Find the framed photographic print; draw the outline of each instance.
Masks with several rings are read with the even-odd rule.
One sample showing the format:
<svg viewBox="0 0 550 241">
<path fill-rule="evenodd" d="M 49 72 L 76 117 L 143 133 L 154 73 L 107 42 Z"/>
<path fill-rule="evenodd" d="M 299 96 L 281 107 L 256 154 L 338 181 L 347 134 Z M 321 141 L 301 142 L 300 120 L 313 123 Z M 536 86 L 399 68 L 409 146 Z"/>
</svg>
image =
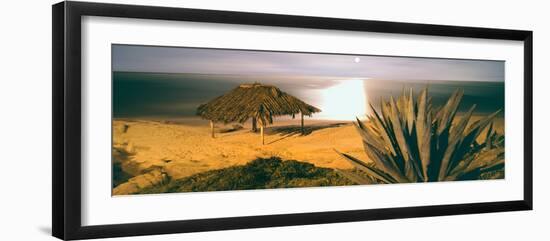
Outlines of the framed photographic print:
<svg viewBox="0 0 550 241">
<path fill-rule="evenodd" d="M 235 229 L 524 210 L 532 210 L 532 31 L 526 31 L 254 13 L 78 2 L 60 2 L 53 7 L 53 235 L 62 240 Z"/>
</svg>

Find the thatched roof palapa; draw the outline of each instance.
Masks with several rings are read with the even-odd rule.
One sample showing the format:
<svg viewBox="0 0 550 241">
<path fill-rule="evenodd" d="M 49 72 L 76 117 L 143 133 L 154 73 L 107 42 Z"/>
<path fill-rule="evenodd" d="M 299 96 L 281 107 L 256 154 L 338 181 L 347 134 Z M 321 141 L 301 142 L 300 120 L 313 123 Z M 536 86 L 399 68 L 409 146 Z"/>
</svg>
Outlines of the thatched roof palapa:
<svg viewBox="0 0 550 241">
<path fill-rule="evenodd" d="M 300 113 L 310 117 L 313 113 L 320 112 L 321 110 L 304 102 L 297 98 L 280 90 L 274 86 L 257 83 L 251 84 L 242 84 L 224 95 L 220 96 L 205 104 L 200 105 L 197 110 L 197 114 L 206 119 L 216 122 L 222 122 L 226 123 L 235 122 L 243 123 L 251 118 L 255 118 L 262 125 L 273 124 L 273 116 L 291 115 L 293 116 Z"/>
</svg>

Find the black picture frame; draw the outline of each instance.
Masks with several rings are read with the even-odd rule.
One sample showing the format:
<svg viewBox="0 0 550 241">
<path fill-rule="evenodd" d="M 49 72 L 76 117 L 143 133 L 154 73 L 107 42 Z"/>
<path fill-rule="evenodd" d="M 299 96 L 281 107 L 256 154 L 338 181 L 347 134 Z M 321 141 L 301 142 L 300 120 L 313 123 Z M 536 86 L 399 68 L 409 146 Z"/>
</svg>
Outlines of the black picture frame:
<svg viewBox="0 0 550 241">
<path fill-rule="evenodd" d="M 298 16 L 207 10 L 80 2 L 61 2 L 52 6 L 53 42 L 52 47 L 53 77 L 53 156 L 52 230 L 53 236 L 63 239 L 81 239 L 190 232 L 314 224 L 419 217 L 526 210 L 532 210 L 533 199 L 532 178 L 532 146 L 533 88 L 532 73 L 533 35 L 532 31 L 497 29 L 376 21 Z M 322 29 L 437 36 L 464 37 L 472 38 L 523 41 L 524 48 L 524 192 L 522 200 L 413 207 L 306 213 L 189 220 L 181 220 L 158 222 L 141 222 L 136 219 L 136 223 L 92 226 L 82 226 L 81 221 L 81 127 L 81 20 L 82 16 L 95 16 L 218 23 Z"/>
</svg>

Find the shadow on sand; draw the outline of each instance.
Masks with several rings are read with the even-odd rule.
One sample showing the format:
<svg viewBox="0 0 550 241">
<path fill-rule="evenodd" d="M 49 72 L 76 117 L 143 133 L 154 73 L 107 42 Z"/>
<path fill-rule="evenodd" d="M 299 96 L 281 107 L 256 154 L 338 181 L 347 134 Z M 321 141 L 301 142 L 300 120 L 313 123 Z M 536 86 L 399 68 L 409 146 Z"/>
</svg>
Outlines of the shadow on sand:
<svg viewBox="0 0 550 241">
<path fill-rule="evenodd" d="M 306 136 L 316 131 L 328 128 L 334 128 L 351 124 L 349 123 L 333 123 L 329 124 L 317 124 L 304 126 L 304 130 L 303 133 L 300 125 L 278 126 L 267 128 L 265 133 L 268 135 L 273 135 L 278 134 L 283 136 L 266 144 L 271 144 L 296 135 Z"/>
</svg>

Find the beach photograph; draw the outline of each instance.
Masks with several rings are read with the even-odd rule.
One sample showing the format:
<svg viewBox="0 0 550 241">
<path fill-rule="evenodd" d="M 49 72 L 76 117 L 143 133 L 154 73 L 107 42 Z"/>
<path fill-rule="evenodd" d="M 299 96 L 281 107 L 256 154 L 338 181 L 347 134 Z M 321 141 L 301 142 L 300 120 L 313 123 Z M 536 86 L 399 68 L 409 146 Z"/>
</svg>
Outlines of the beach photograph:
<svg viewBox="0 0 550 241">
<path fill-rule="evenodd" d="M 266 189 L 460 181 L 488 181 L 505 178 L 504 118 L 505 108 L 504 61 L 320 53 L 313 53 L 112 44 L 112 127 L 111 192 L 113 196 L 125 195 Z"/>
</svg>

